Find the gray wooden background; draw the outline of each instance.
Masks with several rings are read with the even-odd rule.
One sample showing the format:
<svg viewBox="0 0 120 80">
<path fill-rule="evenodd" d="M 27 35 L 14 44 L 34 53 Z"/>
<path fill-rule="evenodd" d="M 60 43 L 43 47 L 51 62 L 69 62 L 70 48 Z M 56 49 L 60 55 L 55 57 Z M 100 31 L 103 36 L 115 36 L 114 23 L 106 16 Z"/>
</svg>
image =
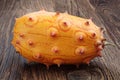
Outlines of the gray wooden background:
<svg viewBox="0 0 120 80">
<path fill-rule="evenodd" d="M 120 80 L 120 0 L 0 0 L 0 80 Z M 67 11 L 70 14 L 78 16 L 85 18 L 89 18 L 92 17 L 95 24 L 106 29 L 105 36 L 109 42 L 115 44 L 115 48 L 114 46 L 107 46 L 103 51 L 103 57 L 99 58 L 95 58 L 95 59 L 91 61 L 90 65 L 82 65 L 78 68 L 77 69 L 75 65 L 63 65 L 59 68 L 55 65 L 51 66 L 49 70 L 47 70 L 45 65 L 41 64 L 27 64 L 25 59 L 18 54 L 16 54 L 15 50 L 11 44 L 11 41 L 13 36 L 12 32 L 13 26 L 15 22 L 15 18 L 23 15 L 27 13 L 42 10 L 40 9 L 44 9 L 48 11 L 58 11 L 63 12 Z"/>
</svg>

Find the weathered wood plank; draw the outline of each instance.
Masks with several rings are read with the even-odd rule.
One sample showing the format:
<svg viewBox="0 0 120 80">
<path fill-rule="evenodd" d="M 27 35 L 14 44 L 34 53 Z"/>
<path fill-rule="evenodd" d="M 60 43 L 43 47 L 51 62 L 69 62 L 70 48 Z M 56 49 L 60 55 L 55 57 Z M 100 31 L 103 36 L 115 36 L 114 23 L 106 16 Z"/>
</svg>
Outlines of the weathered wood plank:
<svg viewBox="0 0 120 80">
<path fill-rule="evenodd" d="M 120 80 L 120 52 L 120 4 L 120 0 L 0 0 L 0 56 L 0 80 Z M 64 12 L 66 11 L 70 14 L 86 18 L 93 18 L 93 20 L 96 24 L 97 25 L 106 29 L 105 38 L 106 36 L 107 40 L 115 44 L 116 45 L 115 47 L 111 46 L 106 47 L 103 51 L 103 57 L 101 58 L 97 58 L 92 61 L 89 66 L 87 65 L 82 65 L 81 64 L 79 68 L 77 68 L 73 65 L 64 65 L 59 68 L 55 65 L 51 66 L 49 70 L 46 69 L 45 65 L 39 64 L 27 64 L 24 58 L 22 57 L 18 54 L 16 54 L 15 50 L 11 44 L 12 36 L 12 31 L 15 19 L 15 17 L 19 17 L 25 14 L 30 12 L 37 11 L 44 8 L 45 10 L 52 11 L 57 11 Z"/>
</svg>

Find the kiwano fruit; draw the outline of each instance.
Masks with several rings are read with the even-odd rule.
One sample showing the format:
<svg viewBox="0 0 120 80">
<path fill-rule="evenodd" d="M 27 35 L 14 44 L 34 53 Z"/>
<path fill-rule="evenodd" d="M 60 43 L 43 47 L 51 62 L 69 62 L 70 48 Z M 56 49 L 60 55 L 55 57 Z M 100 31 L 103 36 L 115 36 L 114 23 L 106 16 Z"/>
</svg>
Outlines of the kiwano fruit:
<svg viewBox="0 0 120 80">
<path fill-rule="evenodd" d="M 35 12 L 27 14 L 19 18 L 16 18 L 16 22 L 14 26 L 13 33 L 13 38 L 12 43 L 16 50 L 17 51 L 30 62 L 37 62 L 45 64 L 47 66 L 51 65 L 56 64 L 59 66 L 62 64 L 73 64 L 77 65 L 81 63 L 87 63 L 87 65 L 90 61 L 92 59 L 96 57 L 101 56 L 101 51 L 104 47 L 104 43 L 105 39 L 103 36 L 103 29 L 97 26 L 93 23 L 91 19 L 86 19 L 70 15 L 66 13 L 53 12 L 49 12 L 45 11 L 42 10 L 42 11 Z"/>
</svg>

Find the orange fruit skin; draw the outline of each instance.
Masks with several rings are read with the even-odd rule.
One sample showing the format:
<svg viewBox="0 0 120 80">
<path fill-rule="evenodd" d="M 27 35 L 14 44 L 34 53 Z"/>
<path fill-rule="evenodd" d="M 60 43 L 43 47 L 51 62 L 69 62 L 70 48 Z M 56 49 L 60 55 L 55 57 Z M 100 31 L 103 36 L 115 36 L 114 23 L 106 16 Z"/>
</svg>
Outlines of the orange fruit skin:
<svg viewBox="0 0 120 80">
<path fill-rule="evenodd" d="M 33 62 L 37 62 L 42 63 L 46 65 L 50 65 L 55 64 L 59 65 L 64 64 L 72 64 L 89 63 L 91 59 L 101 55 L 100 51 L 103 49 L 104 42 L 103 44 L 104 37 L 103 39 L 103 34 L 100 27 L 96 26 L 92 21 L 91 19 L 86 19 L 64 13 L 41 11 L 37 11 L 39 12 L 35 12 L 27 14 L 19 18 L 17 18 L 14 26 L 13 33 L 13 38 L 12 43 L 16 50 L 17 51 L 25 58 L 29 61 Z"/>
</svg>

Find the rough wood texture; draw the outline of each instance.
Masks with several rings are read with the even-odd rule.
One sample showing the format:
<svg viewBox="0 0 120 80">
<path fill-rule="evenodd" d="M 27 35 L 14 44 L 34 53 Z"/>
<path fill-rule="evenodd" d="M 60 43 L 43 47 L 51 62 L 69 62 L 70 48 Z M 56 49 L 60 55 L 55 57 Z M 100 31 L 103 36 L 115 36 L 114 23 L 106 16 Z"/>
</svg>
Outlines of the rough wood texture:
<svg viewBox="0 0 120 80">
<path fill-rule="evenodd" d="M 120 80 L 120 0 L 0 0 L 0 80 Z M 92 61 L 89 66 L 87 65 L 82 65 L 81 64 L 79 68 L 77 68 L 73 65 L 62 65 L 59 69 L 56 65 L 52 66 L 51 66 L 49 70 L 46 69 L 45 65 L 39 64 L 27 64 L 24 58 L 22 57 L 18 54 L 16 54 L 15 50 L 11 44 L 12 35 L 12 31 L 16 16 L 17 17 L 19 17 L 25 14 L 30 12 L 37 11 L 44 8 L 45 10 L 52 11 L 58 11 L 63 12 L 67 11 L 70 14 L 83 17 L 88 18 L 92 17 L 94 22 L 98 25 L 98 26 L 103 27 L 106 29 L 105 36 L 109 42 L 115 43 L 115 47 L 111 46 L 107 46 L 103 51 L 103 57 L 101 58 L 97 58 Z"/>
</svg>

